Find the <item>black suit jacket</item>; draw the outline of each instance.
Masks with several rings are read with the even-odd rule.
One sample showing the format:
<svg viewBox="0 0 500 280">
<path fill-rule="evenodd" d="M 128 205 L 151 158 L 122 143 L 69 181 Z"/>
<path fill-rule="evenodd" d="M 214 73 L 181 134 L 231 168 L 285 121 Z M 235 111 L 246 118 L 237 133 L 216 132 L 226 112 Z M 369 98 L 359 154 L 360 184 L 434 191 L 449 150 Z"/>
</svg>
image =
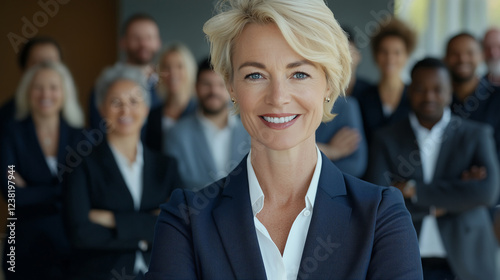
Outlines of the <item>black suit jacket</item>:
<svg viewBox="0 0 500 280">
<path fill-rule="evenodd" d="M 72 266 L 72 274 L 75 279 L 110 279 L 116 275 L 121 275 L 124 268 L 127 275 L 132 275 L 136 253 L 139 249 L 138 244 L 140 240 L 145 240 L 151 245 L 154 233 L 154 227 L 157 217 L 152 211 L 159 209 L 159 205 L 167 201 L 173 189 L 182 186 L 175 159 L 154 153 L 144 146 L 143 189 L 140 211 L 135 211 L 132 197 L 122 176 L 108 143 L 104 141 L 93 150 L 69 176 L 67 191 L 65 196 L 66 208 L 66 220 L 70 236 L 70 241 L 74 249 L 74 262 Z M 100 209 L 113 211 L 116 222 L 116 228 L 110 229 L 91 222 L 88 217 L 90 209 Z M 150 252 L 142 252 L 147 263 L 150 258 Z"/>
<path fill-rule="evenodd" d="M 449 124 L 445 129 L 433 179 L 429 184 L 424 183 L 418 143 L 408 119 L 378 131 L 373 138 L 367 180 L 382 185 L 390 185 L 392 181 L 412 179 L 416 181 L 417 201 L 405 200 L 412 217 L 415 226 L 419 234 L 423 217 L 428 214 L 431 206 L 447 209 L 447 215 L 437 218 L 439 229 L 451 267 L 459 279 L 499 279 L 495 273 L 497 244 L 494 238 L 487 207 L 497 201 L 500 189 L 499 167 L 491 127 L 475 122 L 452 116 Z M 484 180 L 461 181 L 461 173 L 474 165 L 486 167 L 488 175 Z"/>
<path fill-rule="evenodd" d="M 16 273 L 6 271 L 7 263 L 3 262 L 6 279 L 66 279 L 64 266 L 69 254 L 69 245 L 64 229 L 61 210 L 63 182 L 67 174 L 62 167 L 67 165 L 67 158 L 70 151 L 74 151 L 78 142 L 83 138 L 81 130 L 70 127 L 61 117 L 59 129 L 58 149 L 57 153 L 58 171 L 57 175 L 52 174 L 47 164 L 36 134 L 33 118 L 29 117 L 21 121 L 11 121 L 5 127 L 0 142 L 0 153 L 1 191 L 5 200 L 9 199 L 7 171 L 8 165 L 14 165 L 14 176 L 21 176 L 27 184 L 24 188 L 15 187 L 15 204 L 14 217 L 18 219 L 15 223 L 15 244 L 5 244 L 4 249 L 8 249 L 11 245 L 16 246 Z M 4 250 L 4 254 L 9 253 L 9 250 Z"/>
</svg>

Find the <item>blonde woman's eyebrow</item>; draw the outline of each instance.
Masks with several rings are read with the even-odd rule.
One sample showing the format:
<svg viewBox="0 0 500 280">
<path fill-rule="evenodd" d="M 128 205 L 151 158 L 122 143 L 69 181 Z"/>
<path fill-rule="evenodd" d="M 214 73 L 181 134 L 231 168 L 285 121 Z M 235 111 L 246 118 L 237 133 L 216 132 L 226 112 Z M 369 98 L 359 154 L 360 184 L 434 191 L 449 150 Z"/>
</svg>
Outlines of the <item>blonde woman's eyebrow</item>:
<svg viewBox="0 0 500 280">
<path fill-rule="evenodd" d="M 316 67 L 316 65 L 310 61 L 308 60 L 303 60 L 299 61 L 290 63 L 285 67 L 288 69 L 290 69 L 298 67 L 304 65 L 309 65 L 314 67 L 315 69 Z"/>
<path fill-rule="evenodd" d="M 302 61 L 298 61 L 287 64 L 286 68 L 289 69 L 295 68 L 304 65 L 308 65 L 312 66 L 316 68 L 316 65 L 310 61 L 308 60 L 300 60 Z M 257 62 L 245 62 L 239 66 L 238 70 L 242 69 L 244 67 L 254 67 L 262 69 L 266 69 L 266 67 L 264 64 Z"/>
<path fill-rule="evenodd" d="M 243 65 L 242 63 L 238 69 L 239 70 L 245 67 L 254 67 L 262 69 L 265 69 L 266 68 L 264 64 L 257 62 L 244 62 Z"/>
</svg>

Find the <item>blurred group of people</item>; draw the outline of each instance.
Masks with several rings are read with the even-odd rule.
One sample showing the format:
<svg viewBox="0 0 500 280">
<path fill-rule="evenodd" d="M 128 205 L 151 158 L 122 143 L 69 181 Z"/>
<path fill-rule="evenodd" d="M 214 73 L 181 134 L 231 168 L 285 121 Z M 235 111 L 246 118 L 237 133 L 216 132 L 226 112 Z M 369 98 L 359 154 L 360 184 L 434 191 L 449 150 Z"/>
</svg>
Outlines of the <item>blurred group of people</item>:
<svg viewBox="0 0 500 280">
<path fill-rule="evenodd" d="M 227 175 L 250 151 L 250 137 L 235 114 L 223 77 L 213 71 L 208 57 L 197 63 L 189 49 L 181 44 L 174 44 L 162 51 L 158 25 L 152 17 L 138 13 L 126 21 L 121 32 L 120 46 L 127 59 L 105 69 L 98 78 L 90 98 L 87 127 L 70 71 L 65 65 L 59 44 L 52 38 L 32 38 L 18 56 L 23 75 L 13 99 L 0 109 L 0 166 L 5 172 L 10 164 L 15 166 L 16 204 L 16 273 L 9 272 L 7 262 L 2 262 L 7 279 L 109 279 L 115 275 L 142 275 L 147 271 L 154 228 L 160 204 L 167 201 L 174 188 L 199 189 Z M 372 84 L 353 74 L 345 97 L 336 101 L 332 113 L 338 114 L 332 122 L 321 124 L 316 133 L 317 147 L 344 172 L 379 185 L 399 187 L 404 196 L 419 238 L 425 279 L 453 276 L 462 279 L 494 279 L 498 246 L 494 236 L 494 209 L 500 193 L 500 117 L 496 112 L 500 106 L 500 28 L 489 29 L 482 41 L 467 33 L 461 33 L 448 40 L 445 58 L 426 58 L 416 63 L 411 70 L 411 84 L 404 84 L 401 74 L 416 44 L 416 35 L 406 24 L 393 18 L 372 35 L 372 53 L 379 70 L 379 82 Z M 346 27 L 351 49 L 353 70 L 357 68 L 362 57 Z M 484 58 L 489 71 L 485 77 L 478 77 L 476 71 Z M 2 192 L 7 199 L 7 177 L 3 177 Z"/>
</svg>

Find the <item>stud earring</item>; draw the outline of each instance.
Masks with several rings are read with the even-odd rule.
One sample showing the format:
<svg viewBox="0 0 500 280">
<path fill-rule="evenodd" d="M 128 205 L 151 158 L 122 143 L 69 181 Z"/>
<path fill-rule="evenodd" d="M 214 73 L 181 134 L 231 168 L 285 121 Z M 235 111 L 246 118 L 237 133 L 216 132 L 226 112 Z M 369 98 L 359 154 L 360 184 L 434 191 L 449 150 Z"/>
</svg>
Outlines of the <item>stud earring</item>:
<svg viewBox="0 0 500 280">
<path fill-rule="evenodd" d="M 331 101 L 330 97 L 325 97 L 324 102 L 325 103 L 329 103 Z"/>
<path fill-rule="evenodd" d="M 232 97 L 231 100 L 232 103 L 235 104 L 236 104 L 237 101 L 236 101 L 234 97 Z"/>
</svg>

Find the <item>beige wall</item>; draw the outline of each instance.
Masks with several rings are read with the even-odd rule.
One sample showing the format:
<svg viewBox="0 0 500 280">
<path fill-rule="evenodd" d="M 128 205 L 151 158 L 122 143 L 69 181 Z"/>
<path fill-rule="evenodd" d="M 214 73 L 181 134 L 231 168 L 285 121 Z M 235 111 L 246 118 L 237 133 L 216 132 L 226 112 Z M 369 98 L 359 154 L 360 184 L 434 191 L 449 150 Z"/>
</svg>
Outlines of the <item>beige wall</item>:
<svg viewBox="0 0 500 280">
<path fill-rule="evenodd" d="M 118 8 L 118 0 L 29 0 L 25 1 L 11 0 L 2 0 L 0 7 L 0 16 L 2 23 L 0 27 L 1 38 L 0 43 L 0 83 L 2 87 L 0 94 L 0 104 L 2 104 L 13 95 L 21 75 L 17 60 L 16 44 L 10 41 L 20 38 L 25 38 L 35 35 L 43 35 L 53 37 L 61 44 L 65 61 L 73 75 L 80 95 L 80 101 L 86 113 L 89 93 L 96 78 L 104 66 L 112 64 L 117 60 Z M 44 2 L 47 8 L 42 7 Z"/>
</svg>

